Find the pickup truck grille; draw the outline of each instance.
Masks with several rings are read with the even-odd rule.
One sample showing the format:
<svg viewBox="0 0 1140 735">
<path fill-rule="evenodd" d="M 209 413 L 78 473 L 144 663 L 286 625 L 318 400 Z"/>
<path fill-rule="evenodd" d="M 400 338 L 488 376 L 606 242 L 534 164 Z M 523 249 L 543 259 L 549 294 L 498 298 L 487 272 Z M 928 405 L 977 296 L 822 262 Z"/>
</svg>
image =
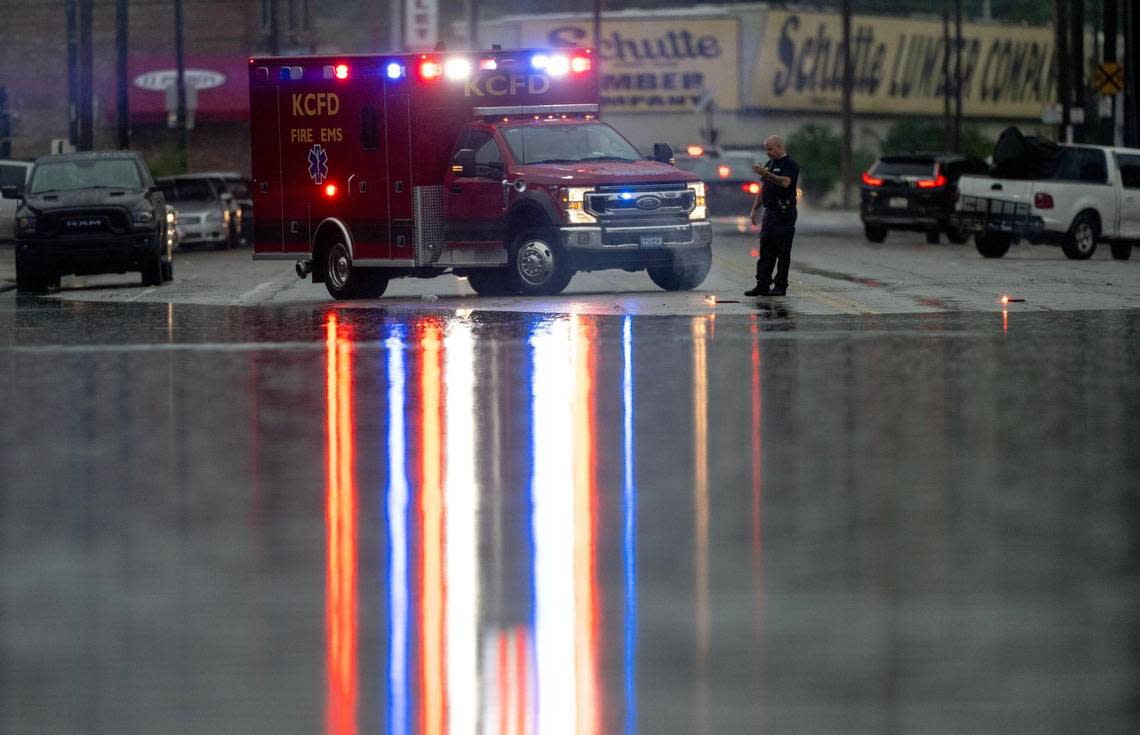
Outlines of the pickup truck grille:
<svg viewBox="0 0 1140 735">
<path fill-rule="evenodd" d="M 601 186 L 585 196 L 586 210 L 603 222 L 614 223 L 636 220 L 639 224 L 649 219 L 671 221 L 687 218 L 695 204 L 695 192 L 683 183 L 670 184 L 633 184 L 622 186 Z"/>
<path fill-rule="evenodd" d="M 96 234 L 125 234 L 130 231 L 131 223 L 129 214 L 121 208 L 93 208 L 80 210 L 63 210 L 46 212 L 39 218 L 37 232 L 48 236 L 81 237 Z"/>
</svg>

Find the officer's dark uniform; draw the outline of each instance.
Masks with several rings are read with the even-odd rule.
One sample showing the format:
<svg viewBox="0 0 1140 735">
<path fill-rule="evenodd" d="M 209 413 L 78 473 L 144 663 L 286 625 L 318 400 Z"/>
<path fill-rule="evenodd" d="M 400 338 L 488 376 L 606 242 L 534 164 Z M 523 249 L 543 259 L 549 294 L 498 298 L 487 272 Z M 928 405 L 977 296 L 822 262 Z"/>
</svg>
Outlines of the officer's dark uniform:
<svg viewBox="0 0 1140 735">
<path fill-rule="evenodd" d="M 776 175 L 788 177 L 791 183 L 785 188 L 771 182 L 764 182 L 761 193 L 760 250 L 756 273 L 757 287 L 762 294 L 768 291 L 771 283 L 772 293 L 783 294 L 787 290 L 790 258 L 797 216 L 797 186 L 800 167 L 788 154 L 778 159 L 770 159 L 764 167 Z M 774 265 L 777 269 L 773 280 L 772 273 Z"/>
</svg>

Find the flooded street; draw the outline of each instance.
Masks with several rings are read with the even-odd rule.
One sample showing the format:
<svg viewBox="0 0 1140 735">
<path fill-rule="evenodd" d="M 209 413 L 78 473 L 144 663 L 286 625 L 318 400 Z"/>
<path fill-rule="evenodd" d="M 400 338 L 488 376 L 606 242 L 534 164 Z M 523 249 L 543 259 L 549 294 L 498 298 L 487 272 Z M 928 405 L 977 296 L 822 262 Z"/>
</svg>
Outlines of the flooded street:
<svg viewBox="0 0 1140 735">
<path fill-rule="evenodd" d="M 1140 723 L 1140 458 L 1140 314 L 1134 311 L 801 317 L 770 305 L 750 315 L 633 316 L 307 305 L 256 308 L 23 300 L 0 311 L 2 394 L 0 545 L 5 570 L 0 587 L 0 731 L 25 733 L 264 732 L 920 733 L 1135 732 Z"/>
</svg>

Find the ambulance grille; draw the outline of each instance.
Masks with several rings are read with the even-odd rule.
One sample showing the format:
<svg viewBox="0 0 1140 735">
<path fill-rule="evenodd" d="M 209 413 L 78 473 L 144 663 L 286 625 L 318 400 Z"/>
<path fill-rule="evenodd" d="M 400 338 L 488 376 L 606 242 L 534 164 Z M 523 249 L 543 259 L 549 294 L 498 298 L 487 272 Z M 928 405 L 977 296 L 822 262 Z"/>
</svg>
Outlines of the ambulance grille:
<svg viewBox="0 0 1140 735">
<path fill-rule="evenodd" d="M 420 266 L 432 265 L 438 260 L 443 249 L 444 243 L 443 187 L 439 185 L 414 187 L 413 197 L 415 232 L 415 263 Z"/>
</svg>

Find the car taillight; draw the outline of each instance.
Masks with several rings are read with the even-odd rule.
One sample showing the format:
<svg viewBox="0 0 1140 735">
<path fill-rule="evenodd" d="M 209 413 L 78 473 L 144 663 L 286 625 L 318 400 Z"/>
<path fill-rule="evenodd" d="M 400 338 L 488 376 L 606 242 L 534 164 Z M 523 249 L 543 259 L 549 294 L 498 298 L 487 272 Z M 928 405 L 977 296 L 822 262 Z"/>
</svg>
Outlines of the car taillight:
<svg viewBox="0 0 1140 735">
<path fill-rule="evenodd" d="M 727 165 L 720 165 L 717 170 L 719 178 L 728 178 L 731 174 L 731 168 Z"/>
<path fill-rule="evenodd" d="M 920 179 L 916 180 L 916 185 L 920 188 L 926 189 L 941 188 L 945 186 L 947 182 L 946 176 L 940 174 L 932 179 Z"/>
<path fill-rule="evenodd" d="M 694 157 L 698 157 L 704 154 L 704 150 L 701 146 L 695 145 L 691 145 L 687 147 L 687 152 L 690 156 Z"/>
<path fill-rule="evenodd" d="M 1050 209 L 1054 208 L 1054 202 L 1053 197 L 1048 193 L 1040 192 L 1035 194 L 1034 201 L 1034 207 L 1038 209 Z"/>
<path fill-rule="evenodd" d="M 741 185 L 741 189 L 746 193 L 754 195 L 759 194 L 761 190 L 761 185 L 756 182 L 749 182 Z"/>
<path fill-rule="evenodd" d="M 882 186 L 883 182 L 883 178 L 872 177 L 869 171 L 862 174 L 862 182 L 868 186 L 877 187 Z"/>
</svg>

